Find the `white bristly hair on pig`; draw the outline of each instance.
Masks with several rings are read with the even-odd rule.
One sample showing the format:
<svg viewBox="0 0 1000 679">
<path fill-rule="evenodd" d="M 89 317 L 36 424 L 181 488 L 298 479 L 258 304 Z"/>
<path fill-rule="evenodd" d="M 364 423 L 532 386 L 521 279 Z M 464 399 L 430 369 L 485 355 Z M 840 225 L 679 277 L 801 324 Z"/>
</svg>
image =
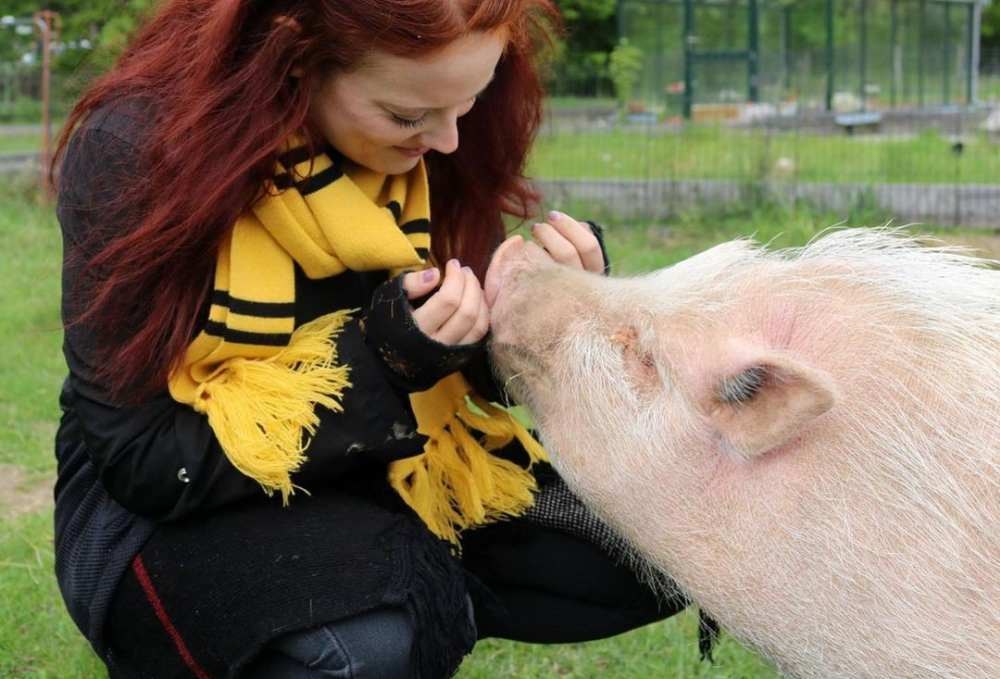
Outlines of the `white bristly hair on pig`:
<svg viewBox="0 0 1000 679">
<path fill-rule="evenodd" d="M 691 408 L 667 413 L 675 387 L 671 367 L 657 364 L 660 391 L 639 391 L 629 379 L 620 348 L 609 342 L 598 318 L 577 318 L 561 340 L 550 380 L 573 396 L 548 412 L 543 403 L 534 404 L 540 428 L 559 459 L 561 442 L 578 448 L 559 469 L 572 487 L 629 542 L 620 551 L 654 582 L 668 569 L 683 588 L 739 637 L 773 659 L 781 670 L 801 679 L 874 678 L 996 679 L 1000 673 L 1000 273 L 997 262 L 975 258 L 961 248 L 928 245 L 898 229 L 847 229 L 828 232 L 802 248 L 771 252 L 745 241 L 726 243 L 664 271 L 637 278 L 601 282 L 617 306 L 645 299 L 634 320 L 641 346 L 654 341 L 656 317 L 682 317 L 688 328 L 712 330 L 747 297 L 759 296 L 765 271 L 769 305 L 801 299 L 805 290 L 817 305 L 825 303 L 865 322 L 854 326 L 842 318 L 830 318 L 826 337 L 814 326 L 809 337 L 824 347 L 845 393 L 829 416 L 838 426 L 821 463 L 828 472 L 800 490 L 798 524 L 760 499 L 722 493 L 708 506 L 697 492 L 664 494 L 660 507 L 648 506 L 648 496 L 623 492 L 637 479 L 667 479 L 678 471 L 669 447 L 706 446 L 702 424 Z M 782 536 L 767 553 L 748 551 L 766 519 L 766 530 Z M 789 588 L 782 601 L 761 603 L 759 590 Z M 729 543 L 719 525 L 742 527 Z M 681 522 L 656 530 L 661 513 Z M 718 573 L 721 584 L 702 580 L 699 573 Z M 670 356 L 672 365 L 684 364 L 687 355 Z"/>
</svg>

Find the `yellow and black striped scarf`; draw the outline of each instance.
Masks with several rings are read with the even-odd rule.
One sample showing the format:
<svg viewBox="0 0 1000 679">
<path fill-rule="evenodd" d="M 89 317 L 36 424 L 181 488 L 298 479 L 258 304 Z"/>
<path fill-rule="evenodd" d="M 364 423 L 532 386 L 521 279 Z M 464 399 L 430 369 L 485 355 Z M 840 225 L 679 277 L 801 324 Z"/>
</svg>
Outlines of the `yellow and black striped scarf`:
<svg viewBox="0 0 1000 679">
<path fill-rule="evenodd" d="M 214 292 L 207 324 L 188 348 L 181 365 L 170 376 L 171 397 L 205 414 L 228 459 L 243 473 L 257 480 L 268 494 L 279 491 L 286 505 L 295 488 L 291 476 L 303 464 L 308 443 L 318 424 L 316 404 L 340 411 L 343 391 L 350 388 L 350 366 L 337 364 L 335 339 L 355 310 L 339 310 L 295 328 L 295 263 L 313 280 L 352 271 L 389 270 L 391 275 L 428 266 L 430 249 L 428 184 L 423 160 L 407 175 L 385 176 L 321 153 L 314 156 L 299 142 L 282 155 L 269 193 L 238 219 L 217 258 Z M 509 413 L 473 394 L 460 373 L 452 373 L 429 390 L 410 396 L 419 432 L 429 437 L 423 454 L 391 463 L 388 474 L 391 485 L 436 535 L 456 543 L 460 530 L 523 512 L 533 502 L 534 479 L 530 472 L 490 453 L 518 438 L 533 461 L 545 459 L 545 451 Z"/>
</svg>

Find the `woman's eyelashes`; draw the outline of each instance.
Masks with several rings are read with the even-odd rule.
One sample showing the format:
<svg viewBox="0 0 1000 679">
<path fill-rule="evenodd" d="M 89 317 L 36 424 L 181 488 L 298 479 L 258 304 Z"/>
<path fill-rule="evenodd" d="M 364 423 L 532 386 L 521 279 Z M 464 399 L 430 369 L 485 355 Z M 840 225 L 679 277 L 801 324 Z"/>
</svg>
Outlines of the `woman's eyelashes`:
<svg viewBox="0 0 1000 679">
<path fill-rule="evenodd" d="M 410 129 L 418 127 L 426 121 L 428 114 L 426 113 L 418 117 L 407 117 L 391 111 L 388 111 L 391 120 L 400 127 Z M 459 117 L 468 113 L 477 101 L 478 97 L 473 97 L 463 106 L 458 114 Z"/>
<path fill-rule="evenodd" d="M 421 116 L 418 118 L 407 118 L 390 112 L 391 119 L 398 125 L 405 128 L 415 128 L 421 125 L 426 120 L 426 114 Z"/>
</svg>

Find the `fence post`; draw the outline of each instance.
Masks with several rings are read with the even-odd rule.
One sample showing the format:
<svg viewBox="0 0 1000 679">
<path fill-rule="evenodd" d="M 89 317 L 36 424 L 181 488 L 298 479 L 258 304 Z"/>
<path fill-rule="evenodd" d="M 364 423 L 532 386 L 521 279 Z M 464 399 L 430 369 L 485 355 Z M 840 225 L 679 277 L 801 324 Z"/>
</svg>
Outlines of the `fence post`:
<svg viewBox="0 0 1000 679">
<path fill-rule="evenodd" d="M 860 6 L 860 18 L 859 71 L 859 98 L 861 102 L 862 111 L 867 110 L 867 91 L 866 87 L 867 73 L 868 41 L 868 4 L 867 0 L 859 0 Z"/>
<path fill-rule="evenodd" d="M 52 156 L 51 110 L 51 48 L 53 40 L 53 33 L 59 29 L 59 16 L 56 12 L 49 10 L 37 11 L 33 16 L 33 20 L 41 35 L 42 61 L 42 79 L 41 83 L 42 105 L 42 147 L 39 165 L 41 196 L 43 201 L 51 198 L 51 188 L 47 179 L 49 166 Z"/>
<path fill-rule="evenodd" d="M 694 34 L 694 11 L 693 0 L 684 0 L 683 21 L 684 75 L 683 110 L 683 115 L 686 120 L 690 120 L 692 116 L 694 89 L 694 79 L 693 68 L 695 35 Z"/>
<path fill-rule="evenodd" d="M 901 60 L 898 50 L 898 0 L 891 0 L 890 7 L 890 50 L 892 62 L 892 76 L 890 82 L 890 107 L 895 109 L 897 101 L 897 80 L 898 74 L 901 68 Z"/>
<path fill-rule="evenodd" d="M 926 22 L 926 4 L 927 0 L 920 0 L 919 3 L 917 53 L 918 81 L 918 102 L 919 106 L 923 107 L 925 103 L 924 88 L 924 55 L 925 51 L 923 47 L 925 44 Z"/>
<path fill-rule="evenodd" d="M 834 4 L 835 0 L 826 0 L 826 58 L 827 76 L 826 99 L 825 104 L 828 112 L 833 110 L 834 86 Z"/>
<path fill-rule="evenodd" d="M 782 37 L 783 61 L 784 74 L 783 83 L 783 98 L 788 96 L 792 88 L 792 65 L 791 42 L 791 27 L 792 23 L 791 10 L 791 5 L 785 5 L 782 9 L 782 29 L 781 33 Z"/>
<path fill-rule="evenodd" d="M 944 29 L 945 35 L 941 42 L 943 71 L 942 86 L 943 104 L 947 106 L 950 102 L 951 36 L 952 31 L 951 12 L 951 4 L 947 2 L 944 6 Z"/>
<path fill-rule="evenodd" d="M 755 103 L 759 101 L 759 41 L 760 27 L 758 5 L 758 0 L 748 0 L 748 92 L 749 100 Z"/>
<path fill-rule="evenodd" d="M 982 4 L 978 1 L 969 7 L 969 17 L 967 41 L 968 45 L 967 84 L 967 101 L 970 106 L 978 104 L 978 75 L 981 57 L 979 36 L 981 29 L 981 18 Z"/>
</svg>

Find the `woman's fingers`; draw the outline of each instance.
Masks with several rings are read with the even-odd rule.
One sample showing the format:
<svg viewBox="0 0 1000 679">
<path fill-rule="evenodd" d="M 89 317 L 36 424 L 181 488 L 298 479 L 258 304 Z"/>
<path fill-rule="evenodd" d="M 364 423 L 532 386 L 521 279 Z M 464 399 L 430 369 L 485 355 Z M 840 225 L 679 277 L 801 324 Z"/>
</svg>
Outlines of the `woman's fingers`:
<svg viewBox="0 0 1000 679">
<path fill-rule="evenodd" d="M 418 299 L 430 293 L 436 286 L 440 278 L 440 274 L 437 268 L 430 268 L 422 271 L 407 273 L 403 278 L 403 288 L 406 293 L 409 300 Z"/>
<path fill-rule="evenodd" d="M 604 257 L 598 240 L 587 224 L 578 221 L 560 212 L 553 211 L 548 214 L 548 221 L 560 235 L 568 241 L 574 249 L 584 269 L 593 272 L 600 273 L 604 271 Z"/>
<path fill-rule="evenodd" d="M 552 225 L 547 223 L 534 224 L 532 232 L 535 239 L 549 254 L 553 260 L 558 263 L 577 268 L 583 268 L 583 263 L 573 243 Z"/>
<path fill-rule="evenodd" d="M 488 317 L 485 328 L 482 324 L 484 318 L 483 309 L 486 306 L 478 280 L 470 268 L 464 267 L 461 271 L 465 278 L 463 294 L 461 301 L 452 315 L 431 337 L 444 344 L 449 345 L 468 343 L 466 339 L 471 337 L 471 342 L 477 341 L 485 335 L 488 328 Z"/>
<path fill-rule="evenodd" d="M 472 344 L 479 341 L 486 335 L 489 330 L 490 324 L 490 307 L 486 302 L 485 291 L 484 289 L 482 302 L 480 306 L 480 316 L 473 328 L 459 342 L 459 344 Z"/>
<path fill-rule="evenodd" d="M 453 259 L 448 262 L 445 267 L 444 279 L 439 290 L 432 295 L 421 307 L 413 312 L 413 318 L 420 330 L 426 335 L 434 337 L 445 323 L 452 317 L 461 304 L 464 296 L 466 281 L 466 277 L 459 262 Z"/>
</svg>

